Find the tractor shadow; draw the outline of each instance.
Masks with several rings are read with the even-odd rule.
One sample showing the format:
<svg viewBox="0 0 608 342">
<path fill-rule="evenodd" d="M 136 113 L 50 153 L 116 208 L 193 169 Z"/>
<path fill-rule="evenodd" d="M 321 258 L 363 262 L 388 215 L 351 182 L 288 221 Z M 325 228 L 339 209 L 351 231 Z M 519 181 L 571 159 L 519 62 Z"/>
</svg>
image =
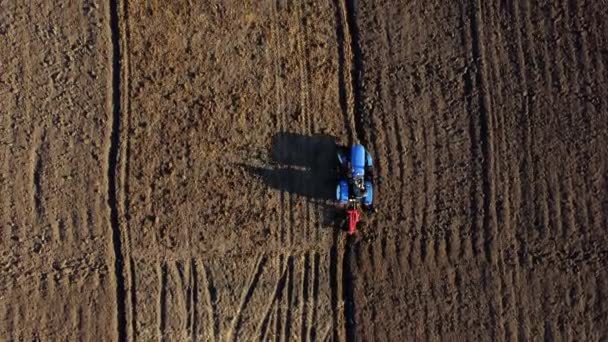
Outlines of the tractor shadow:
<svg viewBox="0 0 608 342">
<path fill-rule="evenodd" d="M 329 224 L 335 221 L 335 207 L 334 203 L 337 175 L 336 171 L 338 166 L 337 153 L 338 148 L 335 137 L 323 134 L 308 135 L 280 132 L 273 137 L 270 152 L 270 161 L 269 165 L 262 167 L 247 165 L 240 165 L 271 188 L 304 197 L 311 202 L 321 205 L 324 223 Z"/>
</svg>

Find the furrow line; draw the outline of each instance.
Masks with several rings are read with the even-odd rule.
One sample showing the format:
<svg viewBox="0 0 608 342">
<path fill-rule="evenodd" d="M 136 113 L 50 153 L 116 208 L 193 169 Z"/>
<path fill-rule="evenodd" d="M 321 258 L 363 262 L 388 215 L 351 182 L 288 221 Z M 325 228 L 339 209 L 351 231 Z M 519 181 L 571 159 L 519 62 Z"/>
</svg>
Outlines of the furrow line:
<svg viewBox="0 0 608 342">
<path fill-rule="evenodd" d="M 331 308 L 332 328 L 332 337 L 335 342 L 339 340 L 338 320 L 339 312 L 338 301 L 339 303 L 338 294 L 339 290 L 338 277 L 338 244 L 339 232 L 335 231 L 333 235 L 333 243 L 330 249 L 329 272 L 329 285 L 331 290 L 330 297 Z"/>
<path fill-rule="evenodd" d="M 122 234 L 119 220 L 118 197 L 119 191 L 117 181 L 118 158 L 120 145 L 121 101 L 121 63 L 119 13 L 119 7 L 118 0 L 111 0 L 109 4 L 110 20 L 110 30 L 112 46 L 111 67 L 112 65 L 111 76 L 112 80 L 111 85 L 111 92 L 112 114 L 110 117 L 110 131 L 107 168 L 107 189 L 108 203 L 110 210 L 110 222 L 112 234 L 112 242 L 115 262 L 114 269 L 114 274 L 116 282 L 116 295 L 118 340 L 122 342 L 128 339 L 126 303 L 127 299 L 125 281 L 125 267 L 124 263 Z"/>
<path fill-rule="evenodd" d="M 492 261 L 493 233 L 493 227 L 497 226 L 494 221 L 495 215 L 495 200 L 493 174 L 494 165 L 493 154 L 493 126 L 491 114 L 492 110 L 489 98 L 489 89 L 487 85 L 487 75 L 483 37 L 483 26 L 481 20 L 481 2 L 478 0 L 471 8 L 470 17 L 472 44 L 472 53 L 477 65 L 476 72 L 476 84 L 479 89 L 478 96 L 478 101 L 481 149 L 482 157 L 482 166 L 483 178 L 482 182 L 483 200 L 483 220 L 484 250 L 488 261 Z"/>
<path fill-rule="evenodd" d="M 163 261 L 160 265 L 160 284 L 160 292 L 158 305 L 159 321 L 159 336 L 161 339 L 161 341 L 164 341 L 166 332 L 167 324 L 167 298 L 166 300 L 168 286 L 167 281 L 167 264 Z"/>
<path fill-rule="evenodd" d="M 123 26 L 121 32 L 124 32 L 124 53 L 121 54 L 124 61 L 121 66 L 124 70 L 122 83 L 121 87 L 127 91 L 121 98 L 121 104 L 125 110 L 123 115 L 121 115 L 121 124 L 123 133 L 120 137 L 124 137 L 125 143 L 120 145 L 125 145 L 123 151 L 118 153 L 124 155 L 120 161 L 122 166 L 121 171 L 123 205 L 122 212 L 124 216 L 124 221 L 125 227 L 122 231 L 125 236 L 123 257 L 130 259 L 129 268 L 134 267 L 133 261 L 130 257 L 131 239 L 131 228 L 130 224 L 131 220 L 130 185 L 130 178 L 131 172 L 130 165 L 132 150 L 131 144 L 132 118 L 132 106 L 131 102 L 132 94 L 132 82 L 133 78 L 131 64 L 131 55 L 130 51 L 131 41 L 131 31 L 129 19 L 129 1 L 122 1 L 122 20 Z M 131 303 L 129 303 L 131 315 L 131 332 L 135 337 L 136 327 L 136 318 L 137 314 L 135 305 L 136 289 L 134 284 L 127 284 L 130 290 L 131 299 Z M 134 277 L 130 281 L 135 282 Z"/>
<path fill-rule="evenodd" d="M 344 304 L 345 332 L 346 341 L 356 341 L 356 314 L 354 280 L 354 275 L 352 267 L 353 255 L 355 252 L 355 245 L 349 241 L 347 241 L 343 257 L 342 264 L 342 300 Z"/>
<path fill-rule="evenodd" d="M 32 159 L 32 173 L 33 189 L 32 194 L 34 206 L 34 211 L 39 221 L 43 218 L 45 213 L 42 203 L 43 194 L 42 192 L 41 179 L 43 172 L 43 160 L 42 155 L 46 138 L 45 137 L 46 133 L 43 131 L 42 133 L 38 133 L 39 129 L 35 129 L 34 134 L 34 145 L 36 146 L 32 151 L 33 154 Z"/>
<path fill-rule="evenodd" d="M 126 228 L 126 234 L 128 245 L 131 240 L 130 235 L 131 230 L 130 227 L 130 211 L 131 207 L 130 202 L 130 165 L 132 149 L 131 146 L 130 132 L 132 131 L 132 105 L 131 101 L 132 95 L 132 81 L 134 78 L 132 74 L 131 55 L 130 51 L 131 41 L 131 33 L 129 17 L 129 1 L 123 1 L 123 9 L 124 37 L 125 35 L 124 44 L 125 50 L 123 57 L 125 61 L 122 66 L 124 70 L 124 77 L 123 81 L 126 86 L 126 95 L 123 100 L 125 110 L 123 121 L 126 126 L 125 133 L 125 154 L 123 164 L 122 176 L 123 186 L 123 211 L 125 216 Z"/>
</svg>

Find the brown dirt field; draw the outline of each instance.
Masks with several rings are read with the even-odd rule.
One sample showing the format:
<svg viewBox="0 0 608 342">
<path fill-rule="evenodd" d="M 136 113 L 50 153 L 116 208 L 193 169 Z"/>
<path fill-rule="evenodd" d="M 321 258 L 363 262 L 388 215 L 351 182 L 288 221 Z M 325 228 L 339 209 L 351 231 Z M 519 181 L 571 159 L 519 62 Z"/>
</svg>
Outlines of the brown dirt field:
<svg viewBox="0 0 608 342">
<path fill-rule="evenodd" d="M 59 5 L 41 1 L 0 2 L 0 190 L 0 341 L 89 341 L 360 340 L 399 341 L 422 340 L 568 340 L 600 341 L 608 339 L 608 89 L 608 9 L 600 1 L 531 2 L 433 1 L 227 1 L 211 2 L 114 1 Z M 377 213 L 365 216 L 365 226 L 351 239 L 338 229 L 339 212 L 332 203 L 336 144 L 347 144 L 359 140 L 369 148 L 376 162 Z"/>
</svg>

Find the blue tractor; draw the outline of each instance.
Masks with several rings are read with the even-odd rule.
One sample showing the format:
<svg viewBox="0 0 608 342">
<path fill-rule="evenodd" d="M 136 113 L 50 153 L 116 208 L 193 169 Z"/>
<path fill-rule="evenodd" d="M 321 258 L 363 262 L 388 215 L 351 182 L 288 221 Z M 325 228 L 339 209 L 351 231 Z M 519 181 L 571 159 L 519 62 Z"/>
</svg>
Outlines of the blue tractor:
<svg viewBox="0 0 608 342">
<path fill-rule="evenodd" d="M 336 191 L 336 198 L 340 205 L 347 207 L 347 212 L 349 216 L 349 233 L 352 234 L 356 231 L 356 224 L 359 220 L 360 215 L 357 209 L 360 204 L 365 211 L 373 211 L 373 165 L 371 156 L 361 144 L 354 144 L 351 148 L 343 147 L 338 149 L 339 175 L 339 179 Z"/>
</svg>

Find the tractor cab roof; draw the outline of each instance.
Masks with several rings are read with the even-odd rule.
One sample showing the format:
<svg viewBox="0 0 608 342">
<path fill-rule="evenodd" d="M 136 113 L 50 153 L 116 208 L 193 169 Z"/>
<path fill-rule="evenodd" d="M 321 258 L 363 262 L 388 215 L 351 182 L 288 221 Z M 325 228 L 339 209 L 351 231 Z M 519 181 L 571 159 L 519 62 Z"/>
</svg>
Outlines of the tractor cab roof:
<svg viewBox="0 0 608 342">
<path fill-rule="evenodd" d="M 364 176 L 365 171 L 366 157 L 366 152 L 363 146 L 359 144 L 356 144 L 351 147 L 350 155 L 350 159 L 353 170 L 352 171 L 352 177 L 360 177 Z"/>
</svg>

